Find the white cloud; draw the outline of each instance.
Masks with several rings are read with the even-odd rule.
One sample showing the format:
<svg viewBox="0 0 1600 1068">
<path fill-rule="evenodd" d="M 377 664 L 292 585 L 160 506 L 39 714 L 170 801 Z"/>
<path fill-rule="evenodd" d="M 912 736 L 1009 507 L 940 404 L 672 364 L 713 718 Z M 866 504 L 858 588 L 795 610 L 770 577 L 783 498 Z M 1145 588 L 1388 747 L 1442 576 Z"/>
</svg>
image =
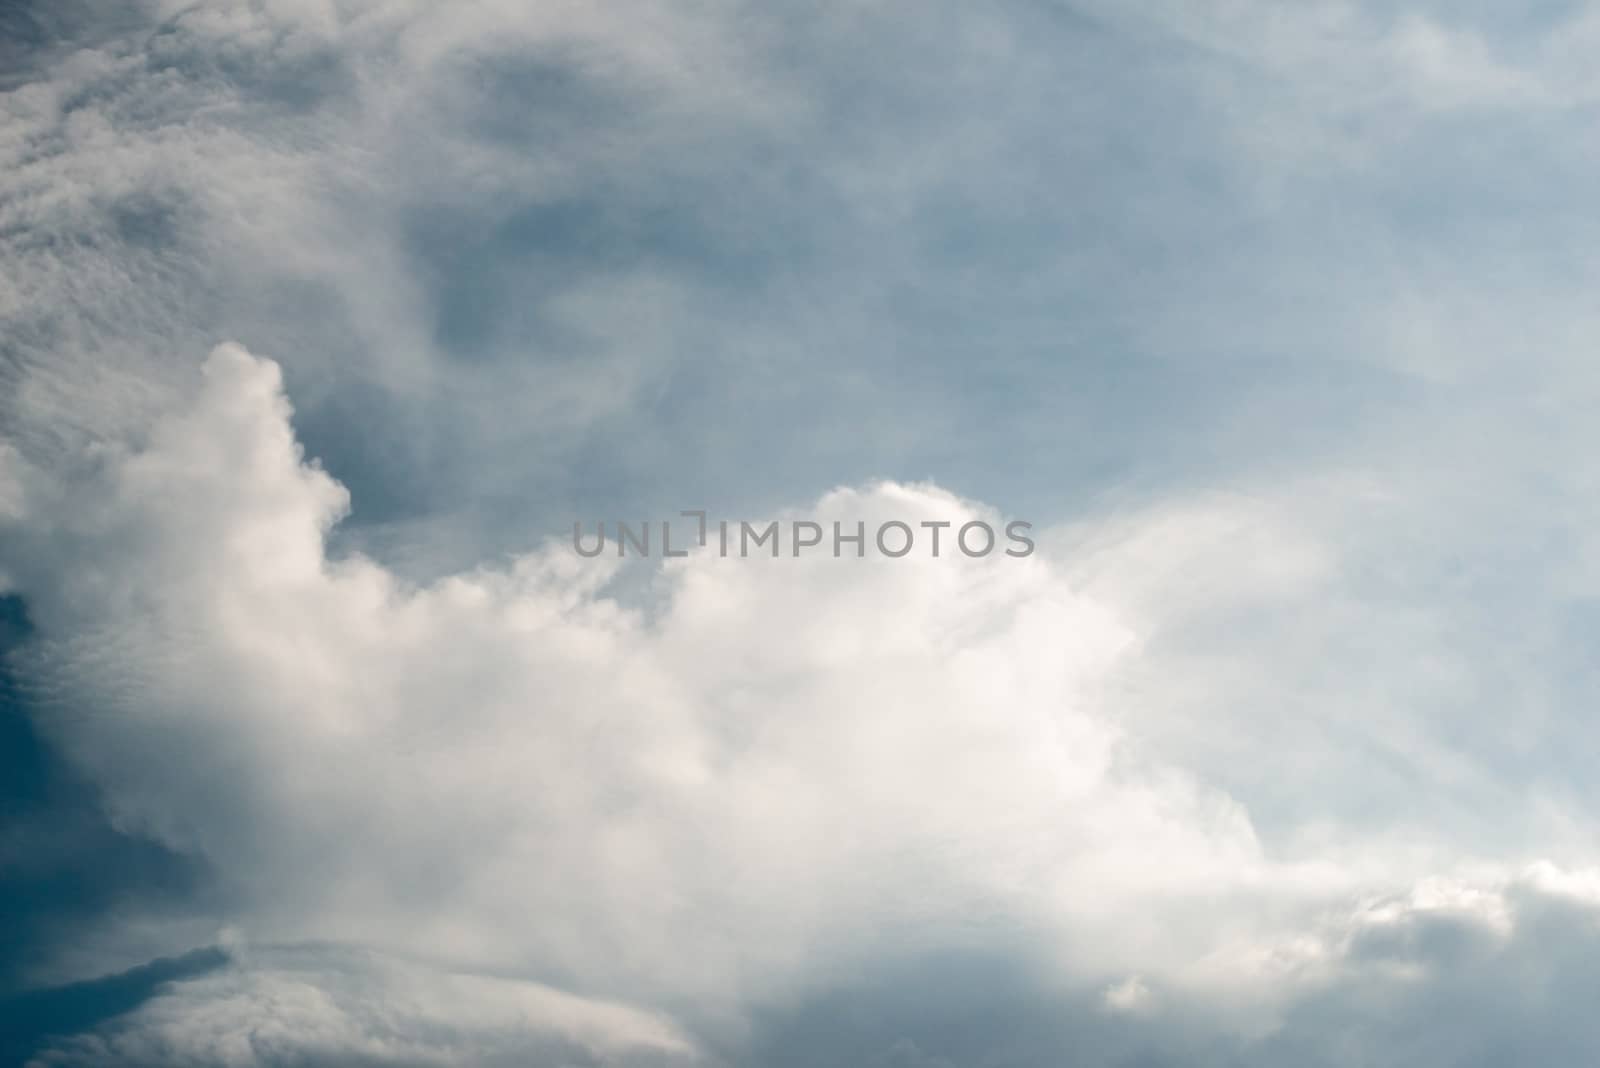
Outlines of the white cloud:
<svg viewBox="0 0 1600 1068">
<path fill-rule="evenodd" d="M 1171 769 L 1144 766 L 1094 710 L 1094 687 L 1130 635 L 1113 614 L 1075 594 L 1044 558 L 724 561 L 702 552 L 662 570 L 659 608 L 627 608 L 596 592 L 616 565 L 554 545 L 512 564 L 412 589 L 366 557 L 327 558 L 324 538 L 349 503 L 343 488 L 299 455 L 274 365 L 227 345 L 212 355 L 195 408 L 155 424 L 143 449 L 102 454 L 83 478 L 43 494 L 11 541 L 44 642 L 29 667 L 58 709 L 91 710 L 42 722 L 103 787 L 116 818 L 216 862 L 268 937 L 345 937 L 507 967 L 539 963 L 599 981 L 720 998 L 774 980 L 906 920 L 926 932 L 987 900 L 1038 923 L 1088 927 L 1184 884 L 1228 885 L 1261 861 L 1246 817 Z M 952 519 L 985 514 L 935 488 L 885 485 L 825 496 L 814 515 Z"/>
<path fill-rule="evenodd" d="M 1512 928 L 1501 890 L 1445 880 L 1359 910 L 1346 933 L 1318 934 L 1316 916 L 1367 889 L 1406 883 L 1416 862 L 1377 852 L 1363 865 L 1270 857 L 1240 804 L 1143 751 L 1107 714 L 1123 657 L 1140 655 L 1124 611 L 1150 611 L 1148 598 L 1098 603 L 1071 582 L 1058 549 L 1026 558 L 721 559 L 704 551 L 660 568 L 650 602 L 629 607 L 605 594 L 615 560 L 584 560 L 559 543 L 512 562 L 413 587 L 361 555 L 329 557 L 325 539 L 350 505 L 345 489 L 301 455 L 275 364 L 226 345 L 212 354 L 193 405 L 156 423 L 138 447 L 100 450 L 64 481 L 33 480 L 3 531 L 41 635 L 20 665 L 43 699 L 40 725 L 101 787 L 115 820 L 205 857 L 225 887 L 230 917 L 251 943 L 315 940 L 403 955 L 447 971 L 559 977 L 576 989 L 687 1014 L 699 1026 L 724 1027 L 752 1005 L 792 995 L 855 961 L 940 947 L 976 947 L 1018 931 L 1065 984 L 1136 972 L 1103 994 L 1111 1009 L 1147 1008 L 1150 981 L 1229 1010 L 1237 1026 L 1269 1034 L 1302 992 L 1326 988 L 1381 931 L 1446 914 L 1503 934 Z M 350 1006 L 329 1009 L 315 980 L 294 980 L 292 997 L 249 965 L 242 981 L 265 990 L 217 995 L 214 980 L 150 1009 L 130 1043 L 188 1022 L 245 1019 L 260 995 L 357 1031 Z M 1000 517 L 931 486 L 880 485 L 829 493 L 807 512 L 826 520 Z M 1318 556 L 1282 539 L 1256 553 L 1263 597 L 1325 573 Z M 1239 523 L 1212 518 L 1129 539 L 1136 576 L 1175 544 L 1204 547 Z"/>
</svg>

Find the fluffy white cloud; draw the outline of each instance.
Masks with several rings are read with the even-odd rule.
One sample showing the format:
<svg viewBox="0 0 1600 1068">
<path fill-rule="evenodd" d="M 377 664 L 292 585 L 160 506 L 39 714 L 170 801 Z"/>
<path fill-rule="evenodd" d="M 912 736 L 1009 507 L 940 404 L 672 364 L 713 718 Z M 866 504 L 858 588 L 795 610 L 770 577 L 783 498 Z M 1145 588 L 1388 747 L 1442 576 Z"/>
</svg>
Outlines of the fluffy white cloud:
<svg viewBox="0 0 1600 1068">
<path fill-rule="evenodd" d="M 100 786 L 115 820 L 206 858 L 225 888 L 229 920 L 251 945 L 314 940 L 403 955 L 439 970 L 543 978 L 597 996 L 664 1008 L 727 1040 L 741 1015 L 877 958 L 1024 938 L 1064 991 L 1099 981 L 1108 1007 L 1143 1010 L 1167 996 L 1228 1010 L 1241 1032 L 1269 1033 L 1300 998 L 1347 979 L 1351 962 L 1380 961 L 1430 917 L 1450 916 L 1494 939 L 1513 930 L 1501 885 L 1435 882 L 1327 928 L 1318 915 L 1417 874 L 1415 858 L 1374 852 L 1364 864 L 1268 856 L 1240 805 L 1148 752 L 1112 720 L 1123 658 L 1140 655 L 1130 612 L 1149 609 L 1135 582 L 1108 583 L 1101 552 L 1069 566 L 1047 550 L 1030 557 L 722 558 L 703 550 L 658 567 L 650 594 L 621 602 L 606 592 L 619 564 L 555 544 L 512 562 L 413 587 L 362 555 L 329 556 L 327 534 L 350 506 L 345 489 L 301 454 L 275 364 L 226 345 L 212 354 L 193 404 L 158 421 L 137 446 L 97 449 L 69 477 L 48 479 L 8 457 L 13 494 L 3 540 L 41 632 L 19 665 L 40 696 L 40 725 Z M 317 978 L 292 979 L 247 960 L 244 969 L 156 1003 L 122 1039 L 147 1060 L 169 1039 L 193 1058 L 240 1057 L 236 1032 L 262 1001 L 328 1017 L 330 1050 L 359 1032 L 371 1056 L 446 1058 L 410 1031 L 452 1011 L 366 1008 L 357 982 L 331 1007 Z M 880 485 L 830 493 L 804 514 L 828 521 L 1000 518 L 931 486 Z M 1256 598 L 1324 574 L 1317 555 L 1282 534 L 1258 546 Z M 1172 546 L 1172 521 L 1123 540 L 1136 577 Z M 1089 599 L 1066 576 L 1098 561 L 1100 586 L 1126 594 L 1118 609 Z M 1533 884 L 1569 894 L 1589 884 L 1549 868 Z M 1184 524 L 1190 551 L 1229 524 Z"/>
<path fill-rule="evenodd" d="M 1144 911 L 1150 896 L 1249 879 L 1262 861 L 1244 813 L 1172 770 L 1144 765 L 1095 710 L 1096 688 L 1130 633 L 1111 613 L 1075 594 L 1045 557 L 724 560 L 707 550 L 662 568 L 654 601 L 628 608 L 601 592 L 617 565 L 555 545 L 511 564 L 411 588 L 362 555 L 328 558 L 324 538 L 349 505 L 344 489 L 299 453 L 274 365 L 226 346 L 214 353 L 194 408 L 157 423 L 142 448 L 98 454 L 78 480 L 24 482 L 23 520 L 8 545 L 43 636 L 27 667 L 53 701 L 44 724 L 104 788 L 116 818 L 215 862 L 267 934 L 350 938 L 502 967 L 551 967 L 600 982 L 729 998 L 907 923 L 926 932 L 986 906 L 1025 922 L 1091 926 Z M 997 518 L 934 488 L 887 485 L 830 493 L 809 513 L 828 521 Z"/>
</svg>

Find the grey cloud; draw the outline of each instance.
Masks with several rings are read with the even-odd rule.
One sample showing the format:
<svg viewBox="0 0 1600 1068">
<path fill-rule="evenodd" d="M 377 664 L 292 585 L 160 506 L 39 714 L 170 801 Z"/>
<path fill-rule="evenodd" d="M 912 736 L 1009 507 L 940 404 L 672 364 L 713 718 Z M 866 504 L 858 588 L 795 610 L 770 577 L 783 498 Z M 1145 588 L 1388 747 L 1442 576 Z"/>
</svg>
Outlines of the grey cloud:
<svg viewBox="0 0 1600 1068">
<path fill-rule="evenodd" d="M 193 951 L 178 957 L 153 961 L 116 975 L 0 997 L 0 1054 L 10 1063 L 23 1063 L 39 1048 L 61 1038 L 88 1031 L 131 1010 L 170 983 L 193 978 L 224 966 L 228 959 L 222 951 L 213 947 Z"/>
</svg>

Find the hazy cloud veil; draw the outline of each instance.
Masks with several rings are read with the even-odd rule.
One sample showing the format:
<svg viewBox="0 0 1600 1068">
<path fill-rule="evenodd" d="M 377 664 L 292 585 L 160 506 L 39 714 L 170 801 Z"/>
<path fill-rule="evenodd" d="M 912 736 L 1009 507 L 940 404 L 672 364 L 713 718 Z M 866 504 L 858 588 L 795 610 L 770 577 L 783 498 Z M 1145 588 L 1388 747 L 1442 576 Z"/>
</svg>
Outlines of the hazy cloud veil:
<svg viewBox="0 0 1600 1068">
<path fill-rule="evenodd" d="M 1600 10 L 1588 4 L 1035 3 L 280 0 L 21 3 L 0 9 L 0 940 L 0 1062 L 39 1065 L 1254 1066 L 1585 1064 L 1600 1056 L 1600 896 L 1593 704 L 1600 619 L 1594 189 Z M 568 540 L 573 521 L 661 519 L 689 507 L 740 519 L 1034 522 L 1032 556 L 583 558 Z"/>
</svg>

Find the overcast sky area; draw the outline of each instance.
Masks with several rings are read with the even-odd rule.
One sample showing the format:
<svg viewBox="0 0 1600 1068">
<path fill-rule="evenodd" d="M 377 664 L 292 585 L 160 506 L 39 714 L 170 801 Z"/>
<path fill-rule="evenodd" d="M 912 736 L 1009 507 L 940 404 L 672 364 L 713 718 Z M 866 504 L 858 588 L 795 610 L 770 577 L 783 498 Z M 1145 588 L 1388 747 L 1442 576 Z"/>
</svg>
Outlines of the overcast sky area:
<svg viewBox="0 0 1600 1068">
<path fill-rule="evenodd" d="M 130 1068 L 1489 1068 L 1600 1063 L 1600 137 L 1600 3 L 1215 0 L 622 0 L 8 0 L 0 4 L 0 1066 Z M 665 520 L 685 508 L 721 519 L 1032 523 L 1032 555 L 585 558 L 572 550 L 573 522 Z"/>
</svg>

